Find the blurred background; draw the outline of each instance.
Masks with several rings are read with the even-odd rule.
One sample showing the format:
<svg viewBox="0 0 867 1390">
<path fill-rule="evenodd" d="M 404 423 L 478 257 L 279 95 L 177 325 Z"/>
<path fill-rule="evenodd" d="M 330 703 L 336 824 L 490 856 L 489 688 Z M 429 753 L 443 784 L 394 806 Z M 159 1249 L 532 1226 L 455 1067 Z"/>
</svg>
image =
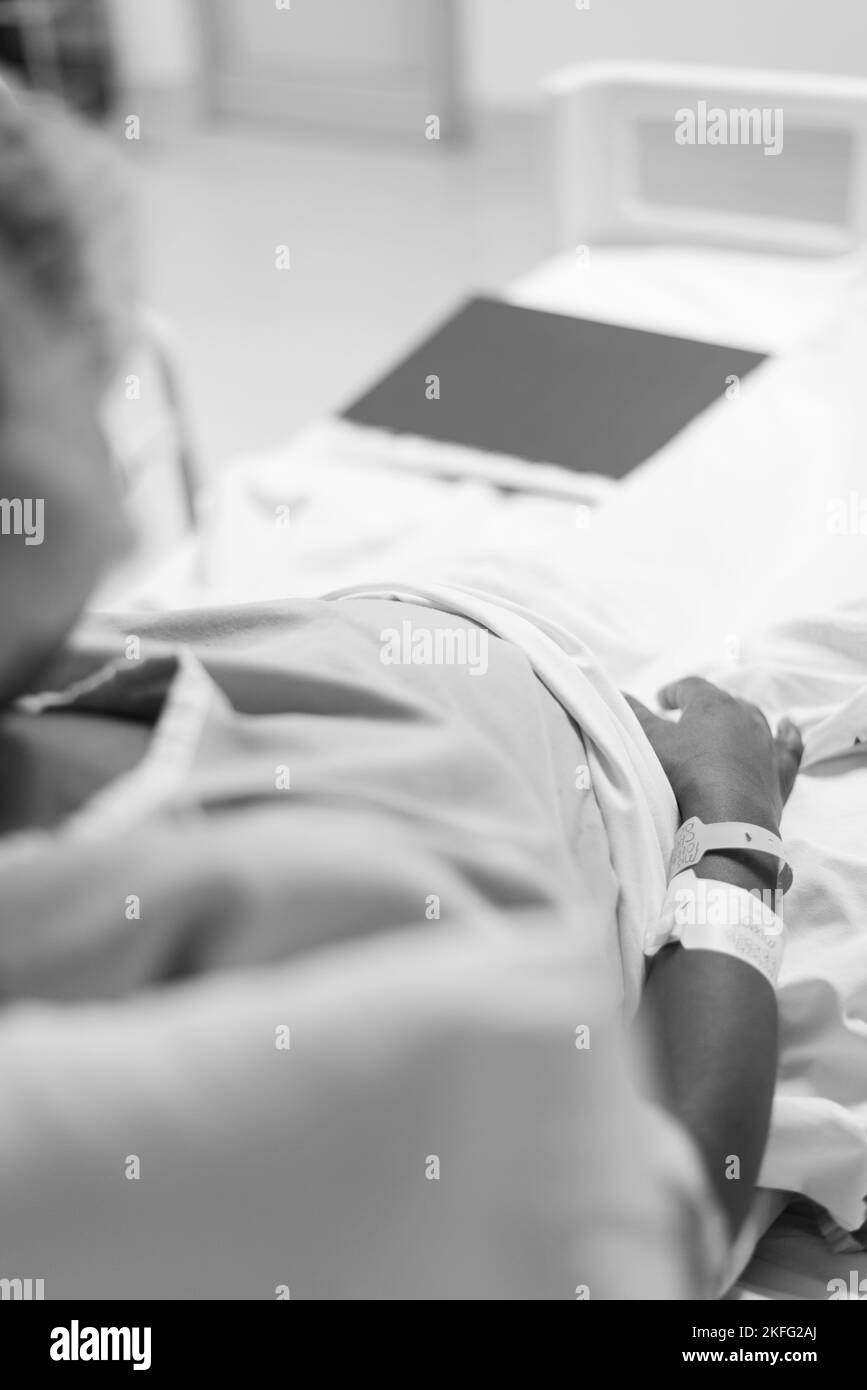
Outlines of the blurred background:
<svg viewBox="0 0 867 1390">
<path fill-rule="evenodd" d="M 113 134 L 132 169 L 140 203 L 142 247 L 148 298 L 175 323 L 186 367 L 193 432 L 206 472 L 236 453 L 281 441 L 310 419 L 353 398 L 468 291 L 498 288 L 549 251 L 538 134 L 539 82 L 546 74 L 566 64 L 605 58 L 644 58 L 867 76 L 867 22 L 863 0 L 665 0 L 196 0 L 0 0 L 0 58 L 34 85 L 55 90 Z M 288 248 L 278 270 L 277 247 Z"/>
</svg>

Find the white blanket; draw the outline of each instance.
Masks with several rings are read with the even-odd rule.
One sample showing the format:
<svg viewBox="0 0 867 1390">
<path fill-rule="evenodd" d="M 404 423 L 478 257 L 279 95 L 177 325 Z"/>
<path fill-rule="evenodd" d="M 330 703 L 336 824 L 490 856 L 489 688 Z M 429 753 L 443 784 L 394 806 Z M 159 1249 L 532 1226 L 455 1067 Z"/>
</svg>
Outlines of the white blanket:
<svg viewBox="0 0 867 1390">
<path fill-rule="evenodd" d="M 862 285 L 846 316 L 788 358 L 768 362 L 617 488 L 597 488 L 598 506 L 588 507 L 584 482 L 560 475 L 562 497 L 554 497 L 548 473 L 545 496 L 500 492 L 479 476 L 452 482 L 424 469 L 426 456 L 448 469 L 450 451 L 330 423 L 311 430 L 293 447 L 260 460 L 244 460 L 215 488 L 201 536 L 137 597 L 143 607 L 316 593 L 355 583 L 374 587 L 383 575 L 412 589 L 443 581 L 482 590 L 536 611 L 588 646 L 613 681 L 650 700 L 661 681 L 698 669 L 756 700 L 772 718 L 786 709 L 801 721 L 808 737 L 804 769 L 783 821 L 797 876 L 786 910 L 792 936 L 781 984 L 784 1056 L 763 1183 L 810 1194 L 849 1229 L 863 1222 L 867 1174 L 867 883 L 864 848 L 867 823 L 867 766 L 853 740 L 864 726 L 867 640 L 867 296 Z M 465 450 L 450 458 L 454 473 L 466 472 Z M 526 486 L 532 488 L 533 466 L 522 467 Z"/>
</svg>

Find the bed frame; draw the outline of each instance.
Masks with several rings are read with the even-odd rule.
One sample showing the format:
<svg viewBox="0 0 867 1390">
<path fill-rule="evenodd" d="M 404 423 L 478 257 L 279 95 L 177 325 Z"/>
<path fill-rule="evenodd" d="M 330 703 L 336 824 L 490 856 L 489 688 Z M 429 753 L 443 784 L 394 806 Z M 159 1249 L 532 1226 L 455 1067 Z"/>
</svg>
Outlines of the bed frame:
<svg viewBox="0 0 867 1390">
<path fill-rule="evenodd" d="M 867 237 L 867 81 L 818 75 L 630 62 L 588 63 L 557 72 L 544 81 L 544 144 L 551 191 L 553 252 L 594 243 L 681 243 L 830 257 L 855 251 Z"/>
</svg>

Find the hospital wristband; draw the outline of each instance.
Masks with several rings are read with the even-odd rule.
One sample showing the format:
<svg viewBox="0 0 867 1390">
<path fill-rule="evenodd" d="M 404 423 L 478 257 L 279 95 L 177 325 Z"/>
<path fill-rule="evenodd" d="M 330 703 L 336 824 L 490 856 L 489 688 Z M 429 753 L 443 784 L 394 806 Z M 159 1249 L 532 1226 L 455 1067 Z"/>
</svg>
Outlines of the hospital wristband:
<svg viewBox="0 0 867 1390">
<path fill-rule="evenodd" d="M 687 950 L 698 949 L 713 951 L 740 959 L 754 968 L 776 989 L 785 943 L 785 930 L 782 917 L 755 893 L 720 880 L 700 878 L 690 869 L 677 875 L 670 883 L 659 921 L 647 936 L 644 946 L 645 954 L 652 956 L 667 943 L 678 942 Z M 768 894 L 779 905 L 782 901 L 782 893 Z"/>
<path fill-rule="evenodd" d="M 707 854 L 736 852 L 761 855 L 776 861 L 776 886 L 785 893 L 792 884 L 792 872 L 783 842 L 779 836 L 761 825 L 742 821 L 703 822 L 699 816 L 694 815 L 683 822 L 677 832 L 669 865 L 669 879 L 694 866 Z"/>
</svg>

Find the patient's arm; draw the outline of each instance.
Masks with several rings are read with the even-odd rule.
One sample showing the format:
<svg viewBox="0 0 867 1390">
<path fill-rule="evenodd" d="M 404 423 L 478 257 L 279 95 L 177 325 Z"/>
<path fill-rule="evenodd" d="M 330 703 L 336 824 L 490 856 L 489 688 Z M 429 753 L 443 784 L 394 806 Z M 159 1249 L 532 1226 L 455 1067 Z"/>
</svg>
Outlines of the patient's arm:
<svg viewBox="0 0 867 1390">
<path fill-rule="evenodd" d="M 703 1157 L 710 1180 L 734 1233 L 749 1209 L 767 1138 L 777 1062 L 777 1004 L 772 986 L 755 968 L 726 954 L 669 945 L 653 960 L 642 1008 L 656 1045 L 663 1104 L 691 1133 Z M 751 822 L 778 833 L 781 809 L 794 781 L 802 750 L 800 735 L 790 722 L 784 721 L 775 740 L 759 710 L 693 677 L 661 692 L 663 704 L 684 710 L 679 724 L 668 723 L 631 701 L 672 784 L 683 820 L 697 814 L 705 823 L 734 820 Z M 748 890 L 774 888 L 773 862 L 763 856 L 728 852 L 705 856 L 694 869 L 698 877 L 717 879 Z M 730 1178 L 733 1155 L 739 1160 L 739 1179 Z"/>
</svg>

